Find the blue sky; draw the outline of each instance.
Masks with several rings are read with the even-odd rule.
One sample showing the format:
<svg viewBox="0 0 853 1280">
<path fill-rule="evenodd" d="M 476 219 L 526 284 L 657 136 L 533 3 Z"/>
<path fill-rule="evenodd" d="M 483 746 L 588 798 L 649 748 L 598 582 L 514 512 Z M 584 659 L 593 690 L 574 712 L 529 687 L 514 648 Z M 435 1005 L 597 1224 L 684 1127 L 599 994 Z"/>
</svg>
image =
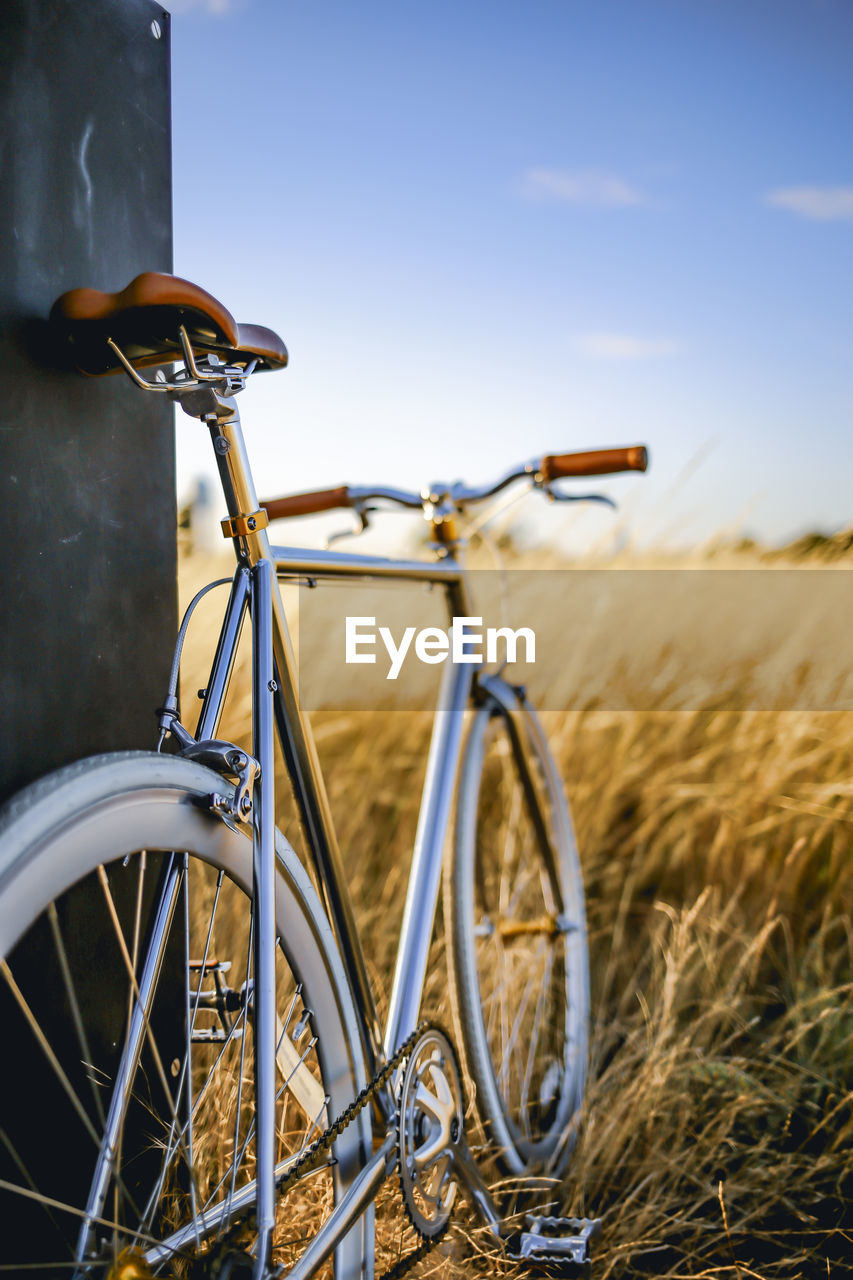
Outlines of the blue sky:
<svg viewBox="0 0 853 1280">
<path fill-rule="evenodd" d="M 853 525 L 853 6 L 846 0 L 443 0 L 428 5 L 398 0 L 182 0 L 172 6 L 175 270 L 217 294 L 240 320 L 268 324 L 282 334 L 292 354 L 289 370 L 256 379 L 241 401 L 247 439 L 266 493 L 351 481 L 418 485 L 435 478 L 486 480 L 512 463 L 549 451 L 646 441 L 654 459 L 649 476 L 613 479 L 606 490 L 625 502 L 631 529 L 640 540 L 697 539 L 726 528 L 777 540 L 808 527 Z M 206 441 L 188 419 L 180 423 L 179 484 L 210 466 Z M 543 510 L 545 528 L 558 529 L 563 513 Z"/>
</svg>

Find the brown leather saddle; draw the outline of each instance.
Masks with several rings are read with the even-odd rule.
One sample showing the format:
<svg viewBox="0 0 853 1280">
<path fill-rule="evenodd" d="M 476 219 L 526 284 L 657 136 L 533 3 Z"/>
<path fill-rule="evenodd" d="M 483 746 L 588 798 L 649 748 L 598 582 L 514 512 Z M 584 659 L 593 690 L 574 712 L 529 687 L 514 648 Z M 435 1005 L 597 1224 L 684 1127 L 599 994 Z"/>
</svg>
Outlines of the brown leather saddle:
<svg viewBox="0 0 853 1280">
<path fill-rule="evenodd" d="M 230 364 L 245 368 L 254 360 L 258 371 L 279 369 L 287 366 L 288 354 L 284 342 L 275 332 L 262 326 L 238 324 L 224 305 L 206 291 L 188 281 L 167 274 L 148 272 L 138 275 L 126 288 L 113 294 L 80 287 L 62 295 L 51 308 L 51 321 L 60 327 L 70 346 L 74 363 L 81 372 L 94 376 L 119 372 L 122 366 L 106 339 L 112 339 L 135 368 L 152 367 L 183 359 L 179 328 L 183 326 L 196 356 L 215 353 Z"/>
</svg>

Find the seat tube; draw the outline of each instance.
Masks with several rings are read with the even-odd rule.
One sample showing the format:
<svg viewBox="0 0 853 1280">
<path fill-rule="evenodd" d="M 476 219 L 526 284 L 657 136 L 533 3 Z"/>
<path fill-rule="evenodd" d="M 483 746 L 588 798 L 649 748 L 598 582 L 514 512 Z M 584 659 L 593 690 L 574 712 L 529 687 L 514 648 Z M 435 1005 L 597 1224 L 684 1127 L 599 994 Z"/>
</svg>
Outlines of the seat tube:
<svg viewBox="0 0 853 1280">
<path fill-rule="evenodd" d="M 261 767 L 254 794 L 253 886 L 254 936 L 254 1066 L 256 1102 L 257 1210 L 258 1241 L 254 1275 L 256 1280 L 266 1275 L 270 1261 L 275 1220 L 275 1094 L 276 1008 L 274 718 L 273 701 L 276 688 L 273 671 L 272 622 L 272 565 L 262 558 L 252 569 L 254 753 Z"/>
<path fill-rule="evenodd" d="M 324 899 L 356 998 L 356 1012 L 368 1076 L 373 1076 L 381 1065 L 381 1031 L 349 895 L 345 873 L 310 725 L 299 704 L 296 665 L 277 582 L 270 581 L 274 664 L 278 686 L 275 696 L 275 709 L 284 757 L 294 787 Z M 256 511 L 258 504 L 236 407 L 233 403 L 228 413 L 208 422 L 230 517 L 235 517 Z M 275 567 L 265 527 L 239 538 L 238 555 L 242 564 L 253 571 L 263 563 L 274 578 Z"/>
</svg>

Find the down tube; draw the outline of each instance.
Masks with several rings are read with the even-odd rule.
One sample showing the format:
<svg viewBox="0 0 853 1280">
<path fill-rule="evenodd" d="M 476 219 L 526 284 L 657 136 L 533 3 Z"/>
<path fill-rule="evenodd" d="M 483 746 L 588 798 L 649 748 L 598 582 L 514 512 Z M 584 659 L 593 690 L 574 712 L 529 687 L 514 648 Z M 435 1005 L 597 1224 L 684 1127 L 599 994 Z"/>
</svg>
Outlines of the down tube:
<svg viewBox="0 0 853 1280">
<path fill-rule="evenodd" d="M 439 890 L 443 854 L 461 748 L 464 713 L 469 698 L 474 669 L 473 664 L 448 662 L 445 668 L 431 740 L 422 800 L 385 1035 L 385 1053 L 388 1058 L 417 1025 Z"/>
</svg>

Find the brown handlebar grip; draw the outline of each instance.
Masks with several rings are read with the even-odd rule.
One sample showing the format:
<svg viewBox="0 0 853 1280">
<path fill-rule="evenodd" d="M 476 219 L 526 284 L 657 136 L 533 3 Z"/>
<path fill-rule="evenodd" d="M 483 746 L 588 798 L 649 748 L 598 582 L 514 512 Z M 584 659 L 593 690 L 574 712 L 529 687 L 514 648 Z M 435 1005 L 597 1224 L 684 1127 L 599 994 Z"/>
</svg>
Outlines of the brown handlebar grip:
<svg viewBox="0 0 853 1280">
<path fill-rule="evenodd" d="M 270 520 L 281 518 L 302 516 L 334 509 L 353 506 L 347 485 L 343 485 L 333 489 L 304 492 L 263 501 L 260 505 L 266 510 Z"/>
<path fill-rule="evenodd" d="M 648 464 L 648 453 L 645 446 L 637 445 L 619 448 L 543 456 L 540 466 L 541 473 L 546 483 L 559 478 L 577 476 L 594 476 L 627 471 L 646 471 Z"/>
</svg>

